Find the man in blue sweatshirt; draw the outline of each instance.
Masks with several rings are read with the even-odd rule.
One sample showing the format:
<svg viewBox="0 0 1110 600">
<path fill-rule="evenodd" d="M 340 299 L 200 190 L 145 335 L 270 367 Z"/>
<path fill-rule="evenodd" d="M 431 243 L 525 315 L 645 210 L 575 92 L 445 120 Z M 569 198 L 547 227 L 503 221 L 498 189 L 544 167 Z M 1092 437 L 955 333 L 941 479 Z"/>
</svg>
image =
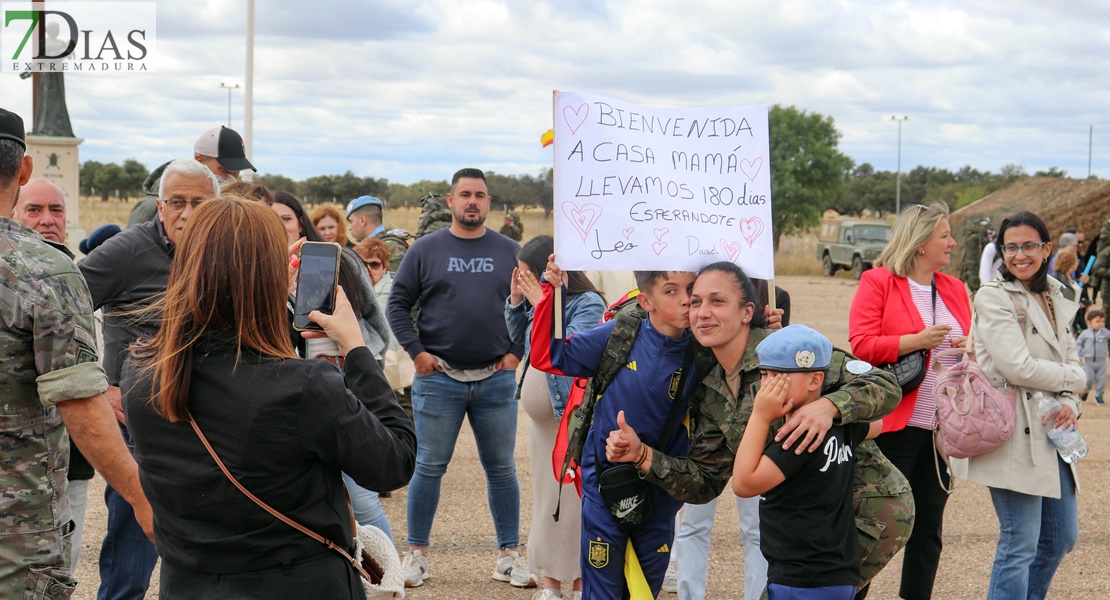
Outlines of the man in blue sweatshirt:
<svg viewBox="0 0 1110 600">
<path fill-rule="evenodd" d="M 519 247 L 516 242 L 484 226 L 491 202 L 482 170 L 468 168 L 455 172 L 447 202 L 453 218 L 450 227 L 423 236 L 407 251 L 399 267 L 388 302 L 387 314 L 394 336 L 414 360 L 416 375 L 411 391 L 418 443 L 416 468 L 409 487 L 407 519 L 409 551 L 403 557 L 402 569 L 407 587 L 419 587 L 428 576 L 428 556 L 432 524 L 439 502 L 441 480 L 451 459 L 464 415 L 470 420 L 487 480 L 488 495 L 500 551 L 492 576 L 495 580 L 522 585 L 535 585 L 519 552 L 519 489 L 514 459 L 517 406 L 515 399 L 515 372 L 524 348 L 510 341 L 502 310 L 507 297 Z M 418 303 L 419 313 L 414 326 L 411 310 Z"/>
</svg>

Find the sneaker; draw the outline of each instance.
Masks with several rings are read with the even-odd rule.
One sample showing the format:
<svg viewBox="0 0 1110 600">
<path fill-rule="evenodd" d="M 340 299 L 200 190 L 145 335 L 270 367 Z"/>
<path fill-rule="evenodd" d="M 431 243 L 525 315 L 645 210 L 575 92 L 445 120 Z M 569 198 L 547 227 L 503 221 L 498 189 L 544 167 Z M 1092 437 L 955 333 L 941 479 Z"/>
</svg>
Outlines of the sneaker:
<svg viewBox="0 0 1110 600">
<path fill-rule="evenodd" d="M 1104 400 L 1103 395 L 1099 394 L 1097 394 L 1095 398 L 1097 404 L 1102 405 L 1104 404 Z"/>
<path fill-rule="evenodd" d="M 413 588 L 421 586 L 425 580 L 429 578 L 428 567 L 428 559 L 424 556 L 420 550 L 413 550 L 403 554 L 402 569 L 402 574 L 404 578 L 404 586 Z"/>
<path fill-rule="evenodd" d="M 557 595 L 553 589 L 546 588 L 537 591 L 533 596 L 531 600 L 552 600 L 561 599 L 562 596 Z"/>
<path fill-rule="evenodd" d="M 492 576 L 494 580 L 508 582 L 515 587 L 535 587 L 537 584 L 536 578 L 530 574 L 524 558 L 518 551 L 514 550 L 507 555 L 497 559 Z"/>
<path fill-rule="evenodd" d="M 670 561 L 661 587 L 662 592 L 677 593 L 678 588 L 677 575 L 677 561 Z"/>
<path fill-rule="evenodd" d="M 568 600 L 582 600 L 582 591 L 572 590 L 569 595 L 569 596 L 564 597 Z"/>
</svg>

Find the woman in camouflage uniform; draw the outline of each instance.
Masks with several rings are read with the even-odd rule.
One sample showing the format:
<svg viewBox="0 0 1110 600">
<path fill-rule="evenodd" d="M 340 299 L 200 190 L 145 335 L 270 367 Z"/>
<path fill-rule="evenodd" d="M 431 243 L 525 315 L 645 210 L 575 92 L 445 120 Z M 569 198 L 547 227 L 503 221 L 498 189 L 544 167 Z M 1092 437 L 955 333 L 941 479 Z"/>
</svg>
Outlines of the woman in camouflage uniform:
<svg viewBox="0 0 1110 600">
<path fill-rule="evenodd" d="M 705 267 L 694 284 L 690 313 L 692 329 L 697 341 L 697 373 L 707 373 L 691 399 L 690 422 L 691 450 L 687 457 L 670 457 L 654 449 L 642 466 L 646 479 L 687 503 L 706 503 L 720 495 L 731 475 L 736 451 L 750 417 L 760 378 L 755 346 L 769 334 L 760 304 L 754 300 L 754 287 L 747 275 L 733 263 L 721 262 Z M 822 399 L 799 409 L 791 419 L 772 432 L 776 441 L 812 452 L 820 447 L 834 419 L 845 423 L 877 420 L 894 409 L 902 396 L 893 376 L 836 348 L 826 376 Z M 857 462 L 854 487 L 854 500 L 861 551 L 861 586 L 865 586 L 904 545 L 912 530 L 914 507 L 910 487 L 904 476 L 885 458 L 871 440 L 856 446 Z M 634 461 L 641 453 L 639 440 L 630 429 L 611 432 L 606 453 L 610 461 Z"/>
</svg>

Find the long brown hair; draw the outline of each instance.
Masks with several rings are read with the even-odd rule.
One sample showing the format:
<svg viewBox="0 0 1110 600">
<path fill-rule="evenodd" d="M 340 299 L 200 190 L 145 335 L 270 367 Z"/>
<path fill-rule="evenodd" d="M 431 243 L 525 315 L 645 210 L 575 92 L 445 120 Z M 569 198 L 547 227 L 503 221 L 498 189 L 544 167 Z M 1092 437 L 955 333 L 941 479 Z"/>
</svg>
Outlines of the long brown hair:
<svg viewBox="0 0 1110 600">
<path fill-rule="evenodd" d="M 276 213 L 263 203 L 218 196 L 201 203 L 189 220 L 176 247 L 166 292 L 154 308 L 161 313 L 162 324 L 157 336 L 132 347 L 136 358 L 146 361 L 152 380 L 151 403 L 162 416 L 172 422 L 189 420 L 188 400 L 194 347 L 206 333 L 217 331 L 234 334 L 237 343 L 236 362 L 240 360 L 244 349 L 260 355 L 282 358 L 295 357 L 289 336 L 285 305 L 288 291 L 286 234 Z"/>
</svg>

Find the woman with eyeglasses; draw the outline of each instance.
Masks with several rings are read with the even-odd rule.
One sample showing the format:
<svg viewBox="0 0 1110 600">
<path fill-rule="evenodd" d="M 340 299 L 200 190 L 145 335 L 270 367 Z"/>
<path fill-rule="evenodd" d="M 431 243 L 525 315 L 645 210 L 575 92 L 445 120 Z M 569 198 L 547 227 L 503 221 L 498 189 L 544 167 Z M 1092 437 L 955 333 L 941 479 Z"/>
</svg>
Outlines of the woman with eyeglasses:
<svg viewBox="0 0 1110 600">
<path fill-rule="evenodd" d="M 368 273 L 379 307 L 386 307 L 393 283 L 392 275 L 388 272 L 390 252 L 388 245 L 379 239 L 373 238 L 366 238 L 354 247 L 354 251 L 361 259 Z M 389 350 L 395 350 L 401 347 L 390 331 Z"/>
<path fill-rule="evenodd" d="M 1070 329 L 1078 305 L 1063 295 L 1063 284 L 1047 275 L 1052 248 L 1048 228 L 1036 214 L 1022 211 L 1006 218 L 1001 225 L 996 243 L 1003 258 L 1002 277 L 981 287 L 975 297 L 975 354 L 980 365 L 995 384 L 1017 389 L 1016 425 L 1011 439 L 991 453 L 967 459 L 967 480 L 988 486 L 1000 525 L 1000 534 L 988 589 L 988 599 L 1044 598 L 1062 558 L 1075 547 L 1079 535 L 1076 494 L 1078 482 L 1074 465 L 1066 465 L 1045 433 L 1053 427 L 1075 425 L 1079 410 L 1078 392 L 1084 388 L 1085 378 Z M 1042 423 L 1034 393 L 1056 396 L 1063 407 L 1053 422 Z"/>
<path fill-rule="evenodd" d="M 947 205 L 910 205 L 895 220 L 890 241 L 875 262 L 876 267 L 864 273 L 852 302 L 849 318 L 849 339 L 854 355 L 875 365 L 895 363 L 916 352 L 923 355 L 924 380 L 914 389 L 903 386 L 903 399 L 895 410 L 872 428 L 882 428 L 875 443 L 911 483 L 916 511 L 914 528 L 905 548 L 899 596 L 908 599 L 930 598 L 942 548 L 942 525 L 950 474 L 937 468 L 938 457 L 933 442 L 936 406 L 932 390 L 937 375 L 929 367 L 933 353 L 963 345 L 972 313 L 963 281 L 939 271 L 951 262 L 951 250 L 957 245 L 950 228 Z M 941 358 L 942 364 L 955 365 L 956 356 Z"/>
</svg>

